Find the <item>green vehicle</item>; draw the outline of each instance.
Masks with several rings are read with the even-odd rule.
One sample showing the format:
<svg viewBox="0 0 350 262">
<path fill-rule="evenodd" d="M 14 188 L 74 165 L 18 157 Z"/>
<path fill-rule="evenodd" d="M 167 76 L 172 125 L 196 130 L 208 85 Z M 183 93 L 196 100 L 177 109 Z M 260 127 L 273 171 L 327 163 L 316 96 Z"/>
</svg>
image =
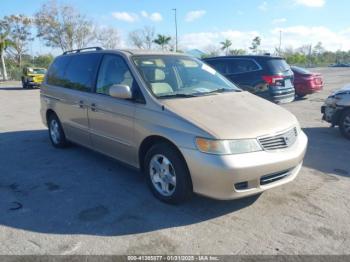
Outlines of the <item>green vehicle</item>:
<svg viewBox="0 0 350 262">
<path fill-rule="evenodd" d="M 26 67 L 23 69 L 23 73 L 21 78 L 22 82 L 22 86 L 23 88 L 27 88 L 40 87 L 40 86 L 42 83 L 47 70 L 44 68 L 40 68 Z"/>
</svg>

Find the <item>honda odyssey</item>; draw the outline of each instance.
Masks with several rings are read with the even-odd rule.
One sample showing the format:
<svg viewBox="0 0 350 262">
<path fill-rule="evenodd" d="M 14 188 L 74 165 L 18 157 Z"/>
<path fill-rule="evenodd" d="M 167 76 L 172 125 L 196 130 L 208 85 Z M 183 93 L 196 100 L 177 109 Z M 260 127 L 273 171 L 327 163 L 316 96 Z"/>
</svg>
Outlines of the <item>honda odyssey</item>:
<svg viewBox="0 0 350 262">
<path fill-rule="evenodd" d="M 249 196 L 291 181 L 296 177 L 301 167 L 307 144 L 307 138 L 301 129 L 295 116 L 279 106 L 253 95 L 238 88 L 215 70 L 199 60 L 182 54 L 173 53 L 121 50 L 104 50 L 100 48 L 90 48 L 66 52 L 55 59 L 49 69 L 41 90 L 41 113 L 43 121 L 48 127 L 50 139 L 54 147 L 60 148 L 68 146 L 69 141 L 86 147 L 112 157 L 139 169 L 144 173 L 149 186 L 154 195 L 161 200 L 170 203 L 179 203 L 189 198 L 193 192 L 217 199 L 233 199 Z"/>
</svg>

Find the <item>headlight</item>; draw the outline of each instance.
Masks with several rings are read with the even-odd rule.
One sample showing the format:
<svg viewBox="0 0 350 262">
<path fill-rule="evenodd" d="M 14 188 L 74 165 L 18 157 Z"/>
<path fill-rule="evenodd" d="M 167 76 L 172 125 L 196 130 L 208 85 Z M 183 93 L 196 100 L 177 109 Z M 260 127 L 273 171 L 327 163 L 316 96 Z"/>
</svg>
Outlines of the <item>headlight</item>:
<svg viewBox="0 0 350 262">
<path fill-rule="evenodd" d="M 196 138 L 196 143 L 198 150 L 205 153 L 222 155 L 231 154 L 236 154 L 254 152 L 263 150 L 259 144 L 256 139 L 231 140 L 219 140 L 200 138 Z"/>
</svg>

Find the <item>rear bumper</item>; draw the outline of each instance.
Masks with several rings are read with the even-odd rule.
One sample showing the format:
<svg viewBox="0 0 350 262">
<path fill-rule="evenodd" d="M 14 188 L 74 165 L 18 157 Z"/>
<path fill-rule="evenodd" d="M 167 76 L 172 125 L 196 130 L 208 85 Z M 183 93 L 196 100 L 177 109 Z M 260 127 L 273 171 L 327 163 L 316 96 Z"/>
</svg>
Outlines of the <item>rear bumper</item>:
<svg viewBox="0 0 350 262">
<path fill-rule="evenodd" d="M 190 171 L 193 184 L 193 189 L 196 193 L 217 199 L 223 200 L 240 198 L 256 194 L 268 189 L 290 182 L 295 178 L 300 170 L 307 146 L 307 136 L 301 131 L 298 139 L 293 146 L 285 150 L 265 151 L 244 154 L 220 156 L 207 154 L 202 153 L 196 150 L 186 149 L 181 149 Z M 279 175 L 280 179 L 277 179 Z"/>
<path fill-rule="evenodd" d="M 296 93 L 299 94 L 307 95 L 308 94 L 312 94 L 321 91 L 323 89 L 323 85 L 296 85 L 295 88 Z"/>
</svg>

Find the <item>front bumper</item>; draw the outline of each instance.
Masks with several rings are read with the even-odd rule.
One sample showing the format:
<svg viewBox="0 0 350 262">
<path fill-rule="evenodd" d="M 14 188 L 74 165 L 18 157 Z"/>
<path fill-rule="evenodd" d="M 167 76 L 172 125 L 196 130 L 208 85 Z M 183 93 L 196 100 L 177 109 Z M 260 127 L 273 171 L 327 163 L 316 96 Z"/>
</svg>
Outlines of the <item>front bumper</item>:
<svg viewBox="0 0 350 262">
<path fill-rule="evenodd" d="M 296 177 L 301 168 L 303 159 L 307 148 L 307 136 L 301 131 L 296 142 L 290 148 L 283 150 L 265 151 L 243 154 L 218 156 L 202 153 L 196 150 L 180 148 L 183 154 L 191 174 L 194 192 L 213 198 L 224 200 L 240 198 L 256 194 L 268 189 L 290 182 Z M 266 183 L 266 179 L 275 176 L 275 174 L 283 174 L 283 178 Z M 245 185 L 242 189 L 241 185 Z"/>
<path fill-rule="evenodd" d="M 27 83 L 28 86 L 36 87 L 40 87 L 42 83 L 43 82 L 39 82 L 29 81 Z"/>
<path fill-rule="evenodd" d="M 332 124 L 332 126 L 336 126 L 339 124 L 339 120 L 341 116 L 342 110 L 343 109 L 342 107 L 325 104 L 321 107 L 321 112 L 323 115 L 322 120 Z"/>
</svg>

